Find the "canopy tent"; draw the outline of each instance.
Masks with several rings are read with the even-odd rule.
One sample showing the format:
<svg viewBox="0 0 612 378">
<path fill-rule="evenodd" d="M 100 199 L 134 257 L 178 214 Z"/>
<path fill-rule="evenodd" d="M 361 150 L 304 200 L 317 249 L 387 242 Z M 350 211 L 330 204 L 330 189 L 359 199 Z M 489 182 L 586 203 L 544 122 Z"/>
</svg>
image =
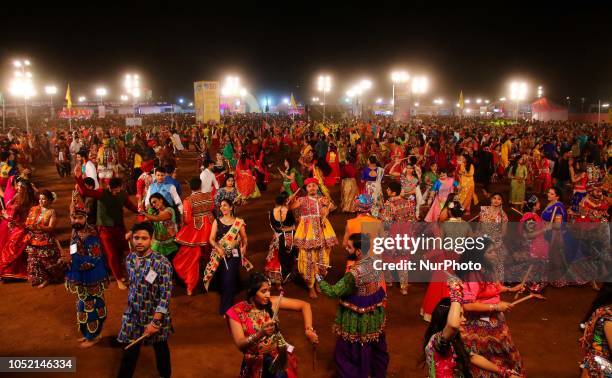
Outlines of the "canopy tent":
<svg viewBox="0 0 612 378">
<path fill-rule="evenodd" d="M 568 120 L 568 109 L 556 104 L 545 97 L 543 97 L 531 103 L 532 119 L 540 121 L 555 121 L 557 120 L 564 121 Z"/>
</svg>

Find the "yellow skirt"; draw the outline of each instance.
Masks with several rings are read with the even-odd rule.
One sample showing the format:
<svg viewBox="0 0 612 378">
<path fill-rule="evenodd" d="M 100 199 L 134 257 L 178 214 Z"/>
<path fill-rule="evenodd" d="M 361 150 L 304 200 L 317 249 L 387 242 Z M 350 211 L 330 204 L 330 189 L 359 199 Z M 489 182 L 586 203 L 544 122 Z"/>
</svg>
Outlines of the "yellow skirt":
<svg viewBox="0 0 612 378">
<path fill-rule="evenodd" d="M 294 237 L 294 245 L 300 249 L 321 249 L 328 248 L 330 249 L 338 243 L 336 235 L 329 220 L 325 218 L 303 217 L 298 224 Z"/>
</svg>

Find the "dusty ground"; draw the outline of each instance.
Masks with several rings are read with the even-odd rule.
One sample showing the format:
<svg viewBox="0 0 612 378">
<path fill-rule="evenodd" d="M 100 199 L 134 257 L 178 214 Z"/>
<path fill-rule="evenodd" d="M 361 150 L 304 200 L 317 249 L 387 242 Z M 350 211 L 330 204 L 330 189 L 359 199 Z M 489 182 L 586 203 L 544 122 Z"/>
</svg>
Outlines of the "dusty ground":
<svg viewBox="0 0 612 378">
<path fill-rule="evenodd" d="M 120 327 L 120 317 L 126 303 L 126 293 L 117 289 L 114 283 L 106 293 L 108 315 L 102 335 L 105 339 L 96 347 L 86 350 L 78 349 L 75 313 L 75 298 L 67 292 L 62 285 L 53 285 L 42 290 L 36 289 L 25 283 L 5 283 L 0 286 L 0 356 L 75 356 L 77 360 L 77 377 L 114 377 L 119 367 L 121 350 L 111 344 Z M 519 306 L 506 316 L 510 330 L 521 354 L 530 377 L 578 377 L 577 366 L 581 356 L 578 346 L 579 331 L 578 324 L 596 292 L 588 287 L 578 288 L 546 289 L 547 302 L 529 302 Z M 177 284 L 171 306 L 173 322 L 176 332 L 170 339 L 173 375 L 177 377 L 231 377 L 237 375 L 242 356 L 233 344 L 224 321 L 217 313 L 219 298 L 215 292 L 187 297 L 184 289 Z M 422 348 L 422 339 L 426 326 L 419 316 L 419 310 L 426 287 L 422 284 L 411 285 L 409 297 L 402 297 L 397 286 L 389 291 L 387 339 L 391 357 L 388 377 L 424 377 L 426 372 L 419 364 Z M 303 334 L 302 318 L 298 313 L 282 312 L 280 316 L 282 330 L 287 340 L 296 346 L 300 375 L 306 377 L 330 377 L 335 375 L 332 356 L 335 338 L 330 332 L 337 304 L 334 300 L 320 298 L 313 301 L 314 325 L 320 336 L 321 343 L 317 350 L 317 369 L 312 368 L 312 350 Z M 277 182 L 259 199 L 240 209 L 238 215 L 246 219 L 249 238 L 249 253 L 256 268 L 262 270 L 271 234 L 267 219 L 267 210 L 271 207 L 279 186 Z M 35 180 L 40 188 L 51 188 L 60 196 L 55 206 L 60 216 L 60 240 L 65 242 L 69 236 L 68 205 L 73 182 L 72 178 L 60 179 L 52 166 L 46 165 L 35 171 Z M 156 377 L 154 354 L 151 348 L 143 348 L 135 377 Z M 181 182 L 196 173 L 194 156 L 191 152 L 179 164 Z M 337 248 L 333 254 L 330 281 L 334 283 L 341 273 L 339 267 L 344 266 L 344 252 Z M 330 218 L 339 238 L 343 235 L 347 215 L 333 214 Z M 300 287 L 290 283 L 286 295 L 306 300 L 306 292 Z M 44 376 L 74 376 L 67 373 Z M 129 215 L 128 226 L 133 223 L 134 217 Z M 33 374 L 20 374 L 15 376 L 40 376 Z M 244 295 L 243 291 L 236 299 L 241 300 Z"/>
</svg>

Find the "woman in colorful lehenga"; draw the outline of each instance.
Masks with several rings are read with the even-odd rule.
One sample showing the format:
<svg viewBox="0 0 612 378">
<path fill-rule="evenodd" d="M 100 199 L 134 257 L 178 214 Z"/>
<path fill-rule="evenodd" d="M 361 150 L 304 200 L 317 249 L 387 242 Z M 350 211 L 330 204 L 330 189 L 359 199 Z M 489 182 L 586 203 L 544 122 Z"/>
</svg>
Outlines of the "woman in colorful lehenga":
<svg viewBox="0 0 612 378">
<path fill-rule="evenodd" d="M 541 204 L 537 196 L 531 195 L 525 204 L 526 212 L 521 216 L 519 233 L 521 236 L 521 244 L 523 255 L 520 261 L 515 260 L 510 269 L 512 274 L 510 275 L 519 281 L 527 271 L 531 269 L 525 285 L 526 289 L 533 293 L 541 293 L 548 283 L 548 277 L 547 273 L 548 265 L 549 244 L 544 235 L 550 228 L 549 224 L 543 221 L 537 213 L 541 208 Z"/>
<path fill-rule="evenodd" d="M 286 193 L 290 196 L 300 188 L 303 186 L 303 180 L 301 175 L 295 164 L 293 164 L 289 158 L 285 158 L 283 162 L 284 166 L 284 171 L 279 170 L 283 178 L 283 182 L 282 187 Z"/>
<path fill-rule="evenodd" d="M 495 373 L 495 377 L 506 378 L 520 378 L 511 369 L 501 366 L 470 350 L 466 346 L 460 334 L 460 328 L 466 324 L 463 307 L 463 284 L 459 279 L 448 279 L 448 283 L 442 281 L 448 294 L 438 303 L 433 311 L 431 322 L 425 334 L 424 342 L 425 362 L 429 378 L 459 378 L 472 377 L 471 369 L 481 369 L 487 374 Z"/>
<path fill-rule="evenodd" d="M 441 212 L 445 205 L 449 196 L 458 185 L 458 182 L 451 177 L 448 177 L 446 171 L 441 170 L 438 179 L 435 181 L 431 190 L 435 194 L 432 200 L 430 194 L 430 208 L 425 218 L 425 222 L 438 222 Z"/>
<path fill-rule="evenodd" d="M 518 160 L 513 161 L 509 169 L 508 174 L 511 180 L 510 185 L 510 196 L 509 203 L 514 206 L 521 210 L 522 210 L 525 199 L 526 184 L 527 176 L 528 178 L 527 168 L 525 164 L 525 157 L 521 156 Z"/>
<path fill-rule="evenodd" d="M 417 194 L 418 187 L 419 181 L 418 177 L 414 175 L 415 171 L 415 165 L 407 165 L 403 172 L 400 179 L 401 185 L 401 197 L 402 197 L 408 200 L 408 210 L 411 215 L 409 222 L 414 222 L 418 220 L 419 216 L 417 212 Z"/>
<path fill-rule="evenodd" d="M 293 347 L 290 348 L 280 331 L 278 320 L 278 310 L 283 309 L 302 312 L 304 323 L 305 335 L 312 344 L 318 344 L 318 337 L 312 325 L 312 313 L 309 303 L 300 300 L 288 298 L 281 296 L 270 296 L 270 283 L 265 276 L 259 273 L 255 273 L 250 276 L 246 300 L 235 305 L 226 312 L 229 327 L 235 344 L 244 355 L 239 375 L 240 378 L 297 378 L 297 360 L 293 351 Z"/>
<path fill-rule="evenodd" d="M 490 238 L 493 244 L 492 249 L 497 253 L 497 260 L 494 266 L 494 270 L 498 281 L 504 282 L 504 264 L 506 257 L 506 247 L 503 242 L 503 238 L 507 231 L 508 221 L 508 217 L 503 208 L 503 197 L 501 193 L 493 193 L 490 198 L 490 206 L 481 206 L 479 217 L 480 224 L 479 225 L 481 234 L 486 235 Z"/>
<path fill-rule="evenodd" d="M 254 198 L 258 198 L 262 196 L 257 186 L 256 179 L 251 170 L 254 165 L 252 161 L 247 158 L 246 154 L 242 154 L 241 158 L 236 165 L 236 187 L 241 197 L 245 199 Z"/>
<path fill-rule="evenodd" d="M 534 191 L 537 193 L 544 193 L 548 191 L 552 187 L 551 164 L 550 160 L 544 155 L 542 155 L 537 163 L 537 172 L 535 172 L 537 178 L 534 182 Z"/>
<path fill-rule="evenodd" d="M 573 185 L 573 195 L 571 201 L 571 210 L 575 213 L 579 213 L 579 203 L 583 200 L 587 193 L 587 184 L 588 178 L 587 174 L 584 169 L 580 166 L 573 167 L 571 164 L 570 169 L 571 178 Z"/>
<path fill-rule="evenodd" d="M 373 155 L 369 157 L 367 167 L 363 168 L 361 176 L 362 183 L 364 184 L 361 194 L 367 194 L 371 196 L 373 203 L 370 213 L 373 217 L 378 217 L 383 205 L 382 181 L 384 176 L 384 169 L 378 166 L 378 162 L 376 156 Z"/>
<path fill-rule="evenodd" d="M 446 282 L 448 275 L 446 271 L 438 270 L 440 271 L 434 271 L 430 279 L 423 301 L 421 308 L 420 313 L 424 320 L 428 322 L 431 321 L 433 312 L 438 302 L 444 298 L 450 296 Z M 448 201 L 447 211 L 449 212 L 449 219 L 439 224 L 442 238 L 453 238 L 468 237 L 473 233 L 469 223 L 462 220 L 463 210 L 459 201 Z M 453 250 L 449 251 L 443 250 L 432 251 L 430 261 L 443 262 L 447 260 L 458 260 L 460 255 Z M 463 253 L 472 253 L 469 250 Z M 437 227 L 435 223 L 432 227 Z"/>
<path fill-rule="evenodd" d="M 331 170 L 331 174 L 328 176 L 327 180 L 326 185 L 330 186 L 334 186 L 340 182 L 340 168 L 339 157 L 336 146 L 332 143 L 329 147 L 329 150 L 326 156 L 326 163 L 330 166 Z"/>
<path fill-rule="evenodd" d="M 0 279 L 27 279 L 27 256 L 24 252 L 26 247 L 26 240 L 27 232 L 25 228 L 25 221 L 33 202 L 33 198 L 29 194 L 27 181 L 21 179 L 17 179 L 16 184 L 16 193 L 8 202 L 6 206 L 6 210 L 2 212 L 2 220 L 0 224 L 0 233 L 5 239 L 0 246 Z"/>
<path fill-rule="evenodd" d="M 175 241 L 175 237 L 178 231 L 175 211 L 165 198 L 161 193 L 155 193 L 150 196 L 150 205 L 149 212 L 144 215 L 147 220 L 152 222 L 154 229 L 154 234 L 151 248 L 153 251 L 166 257 L 172 262 L 173 259 L 179 247 Z"/>
<path fill-rule="evenodd" d="M 228 168 L 230 163 L 226 163 L 226 160 L 220 152 L 217 152 L 216 157 L 215 163 L 214 163 L 212 171 L 215 175 L 216 181 L 221 185 L 225 184 L 226 175 L 229 174 Z"/>
<path fill-rule="evenodd" d="M 457 160 L 457 179 L 459 183 L 457 198 L 461 203 L 465 211 L 465 215 L 469 215 L 472 204 L 477 205 L 478 203 L 478 199 L 475 193 L 474 170 L 474 166 L 470 158 L 465 155 L 460 155 Z"/>
<path fill-rule="evenodd" d="M 28 279 L 32 285 L 40 288 L 44 288 L 50 283 L 59 282 L 62 278 L 64 271 L 64 266 L 61 260 L 61 254 L 56 240 L 53 234 L 57 223 L 56 211 L 50 207 L 55 198 L 54 194 L 47 190 L 41 190 L 39 197 L 39 205 L 31 208 L 25 223 L 28 230 L 26 252 L 28 257 L 27 268 Z"/>
<path fill-rule="evenodd" d="M 285 205 L 288 198 L 287 193 L 282 193 L 276 197 L 276 205 L 269 213 L 269 222 L 274 234 L 270 244 L 265 266 L 265 272 L 273 284 L 280 286 L 285 282 L 293 270 L 294 261 L 297 255 L 297 252 L 293 245 L 293 237 L 296 225 L 296 221 L 292 211 Z"/>
<path fill-rule="evenodd" d="M 357 185 L 356 176 L 356 170 L 354 166 L 352 161 L 347 160 L 345 164 L 342 165 L 341 172 L 342 177 L 341 192 L 341 206 L 342 212 L 349 213 L 356 213 L 355 199 L 359 194 L 359 189 Z"/>
<path fill-rule="evenodd" d="M 223 149 L 223 156 L 229 163 L 232 168 L 236 167 L 236 160 L 234 156 L 234 149 L 229 137 L 230 136 L 226 136 L 225 141 L 225 145 Z"/>
<path fill-rule="evenodd" d="M 612 341 L 609 336 L 612 325 L 612 283 L 606 282 L 599 291 L 584 319 L 584 332 L 583 336 L 580 340 L 581 347 L 584 357 L 580 366 L 582 370 L 581 378 L 609 378 L 611 373 L 612 354 L 610 350 L 610 346 Z"/>
<path fill-rule="evenodd" d="M 485 239 L 484 248 L 476 249 L 461 255 L 460 263 L 479 263 L 483 270 L 464 270 L 456 272 L 463 283 L 463 307 L 465 312 L 466 322 L 461 328 L 461 337 L 467 349 L 474 353 L 482 356 L 498 366 L 511 371 L 522 377 L 526 375 L 520 354 L 512 339 L 509 329 L 506 323 L 504 313 L 512 308 L 512 304 L 501 300 L 500 294 L 506 292 L 516 293 L 523 290 L 524 285 L 520 284 L 510 288 L 503 286 L 501 282 L 495 278 L 496 273 L 494 268 L 497 261 L 497 254 L 491 240 Z M 472 365 L 470 370 L 473 378 L 488 378 L 499 377 L 499 375 Z"/>
</svg>

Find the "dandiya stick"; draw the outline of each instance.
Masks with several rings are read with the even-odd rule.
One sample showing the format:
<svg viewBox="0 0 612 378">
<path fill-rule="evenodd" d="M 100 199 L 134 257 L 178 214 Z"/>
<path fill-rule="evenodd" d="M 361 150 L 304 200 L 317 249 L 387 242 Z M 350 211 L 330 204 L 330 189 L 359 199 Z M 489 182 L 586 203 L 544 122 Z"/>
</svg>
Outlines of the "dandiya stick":
<svg viewBox="0 0 612 378">
<path fill-rule="evenodd" d="M 522 285 L 524 285 L 533 267 L 533 264 L 531 264 L 528 268 L 527 272 L 525 274 L 522 279 L 521 284 Z M 514 297 L 515 301 L 517 299 L 520 293 L 518 292 L 517 292 Z"/>
<path fill-rule="evenodd" d="M 546 299 L 545 297 L 539 294 L 535 294 L 533 293 L 511 303 L 513 306 L 520 303 L 528 300 L 533 298 L 540 299 Z"/>
<path fill-rule="evenodd" d="M 147 334 L 145 334 L 143 335 L 137 339 L 133 341 L 128 345 L 123 349 L 126 350 L 127 350 L 145 339 L 150 335 Z"/>
<path fill-rule="evenodd" d="M 515 211 L 517 213 L 522 216 L 524 215 L 524 213 L 513 207 L 511 207 L 511 210 Z"/>
<path fill-rule="evenodd" d="M 475 220 L 479 217 L 480 217 L 480 214 L 479 214 L 475 216 L 469 220 L 467 221 L 470 222 L 471 222 Z"/>
</svg>

